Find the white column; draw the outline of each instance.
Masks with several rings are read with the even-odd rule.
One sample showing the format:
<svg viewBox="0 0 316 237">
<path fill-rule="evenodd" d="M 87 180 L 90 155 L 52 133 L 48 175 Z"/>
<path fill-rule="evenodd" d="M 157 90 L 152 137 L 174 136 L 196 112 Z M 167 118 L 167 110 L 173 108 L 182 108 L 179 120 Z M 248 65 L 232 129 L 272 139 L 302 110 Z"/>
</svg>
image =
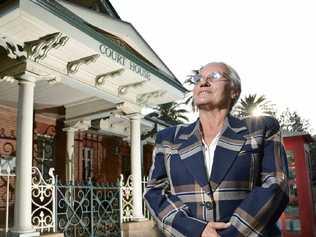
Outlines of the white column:
<svg viewBox="0 0 316 237">
<path fill-rule="evenodd" d="M 26 76 L 22 76 L 19 81 L 17 115 L 17 125 L 16 129 L 17 133 L 16 150 L 16 174 L 14 220 L 14 226 L 11 232 L 12 236 L 39 236 L 39 233 L 32 228 L 31 218 L 32 214 L 32 195 L 31 191 L 32 179 L 32 159 L 33 137 L 33 114 L 34 92 L 35 81 Z"/>
<path fill-rule="evenodd" d="M 131 132 L 130 130 L 131 144 L 131 167 L 132 181 L 133 193 L 132 191 L 133 197 L 133 215 L 134 221 L 139 221 L 144 219 L 142 207 L 142 177 L 141 170 L 142 172 L 141 161 L 141 148 L 142 150 L 141 143 L 141 120 L 142 116 L 138 112 L 129 116 L 130 120 L 130 126 Z"/>
<path fill-rule="evenodd" d="M 67 148 L 66 155 L 66 181 L 70 182 L 74 182 L 75 180 L 74 172 L 75 164 L 75 156 L 74 152 L 75 138 L 75 132 L 78 131 L 84 131 L 88 130 L 91 125 L 91 121 L 87 121 L 83 120 L 81 121 L 65 122 L 66 126 L 63 130 L 63 131 L 67 133 L 67 139 L 66 150 Z"/>
<path fill-rule="evenodd" d="M 74 182 L 74 151 L 75 137 L 75 133 L 76 129 L 71 127 L 69 127 L 69 128 L 62 129 L 67 132 L 67 141 L 66 166 L 66 181 L 70 182 Z"/>
</svg>

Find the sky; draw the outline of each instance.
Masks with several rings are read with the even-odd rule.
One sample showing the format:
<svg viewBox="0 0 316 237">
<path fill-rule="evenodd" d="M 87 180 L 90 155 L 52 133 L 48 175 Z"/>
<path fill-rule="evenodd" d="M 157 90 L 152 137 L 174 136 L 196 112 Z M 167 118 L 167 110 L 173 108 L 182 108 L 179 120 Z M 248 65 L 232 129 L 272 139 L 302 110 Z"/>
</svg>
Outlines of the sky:
<svg viewBox="0 0 316 237">
<path fill-rule="evenodd" d="M 316 2 L 312 0 L 199 0 L 192 1 L 168 0 L 153 1 L 142 0 L 111 0 L 112 4 L 123 20 L 131 23 L 182 83 L 187 76 L 194 69 L 213 61 L 223 61 L 234 67 L 241 77 L 242 85 L 242 97 L 249 94 L 265 95 L 268 100 L 275 104 L 278 111 L 283 111 L 287 106 L 290 110 L 299 112 L 301 117 L 310 121 L 314 134 L 316 130 L 316 110 L 315 106 L 316 82 L 316 16 L 315 12 Z"/>
</svg>

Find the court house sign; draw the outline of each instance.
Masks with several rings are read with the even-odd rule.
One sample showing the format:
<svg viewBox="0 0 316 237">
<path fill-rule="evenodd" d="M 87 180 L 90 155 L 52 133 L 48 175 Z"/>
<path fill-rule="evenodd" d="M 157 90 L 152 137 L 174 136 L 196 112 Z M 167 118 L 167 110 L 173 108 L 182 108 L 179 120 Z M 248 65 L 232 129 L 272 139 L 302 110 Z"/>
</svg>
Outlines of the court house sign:
<svg viewBox="0 0 316 237">
<path fill-rule="evenodd" d="M 128 66 L 129 70 L 130 70 L 138 74 L 148 80 L 150 79 L 151 75 L 151 73 L 137 64 L 129 60 L 129 59 L 110 48 L 105 45 L 101 44 L 103 45 L 100 45 L 100 52 L 107 57 L 123 66 Z"/>
</svg>

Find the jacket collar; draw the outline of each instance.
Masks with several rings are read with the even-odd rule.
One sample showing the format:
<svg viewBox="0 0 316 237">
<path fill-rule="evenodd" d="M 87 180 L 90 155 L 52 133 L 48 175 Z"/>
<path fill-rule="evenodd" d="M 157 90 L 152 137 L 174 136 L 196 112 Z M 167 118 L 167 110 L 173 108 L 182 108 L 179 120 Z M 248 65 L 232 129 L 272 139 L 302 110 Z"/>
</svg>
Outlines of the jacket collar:
<svg viewBox="0 0 316 237">
<path fill-rule="evenodd" d="M 207 193 L 210 191 L 210 184 L 213 191 L 214 191 L 226 175 L 233 163 L 245 142 L 244 134 L 248 131 L 244 121 L 229 115 L 227 118 L 227 125 L 224 131 L 220 137 L 215 151 L 213 165 L 210 179 L 210 183 L 207 178 L 204 160 L 204 154 L 200 129 L 200 120 L 198 120 L 186 127 L 180 127 L 177 132 L 176 137 L 180 141 L 179 150 L 179 154 L 187 169 L 200 185 Z"/>
<path fill-rule="evenodd" d="M 193 136 L 200 136 L 200 122 L 199 117 L 196 121 L 188 125 L 187 126 L 183 125 L 178 126 L 176 133 L 176 138 L 184 140 L 190 139 Z M 227 119 L 227 124 L 226 128 L 228 127 L 233 131 L 236 133 L 240 133 L 248 129 L 247 128 L 245 121 L 235 117 L 231 115 L 229 115 L 225 118 Z"/>
</svg>

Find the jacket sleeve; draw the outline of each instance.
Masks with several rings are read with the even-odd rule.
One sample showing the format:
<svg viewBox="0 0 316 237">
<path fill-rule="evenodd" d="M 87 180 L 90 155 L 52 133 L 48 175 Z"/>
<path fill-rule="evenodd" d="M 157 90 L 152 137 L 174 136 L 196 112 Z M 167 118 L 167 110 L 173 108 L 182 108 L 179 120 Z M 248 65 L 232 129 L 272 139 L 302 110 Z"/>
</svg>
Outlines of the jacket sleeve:
<svg viewBox="0 0 316 237">
<path fill-rule="evenodd" d="M 263 154 L 261 162 L 260 179 L 261 182 L 254 187 L 247 197 L 234 212 L 230 220 L 232 226 L 226 229 L 217 233 L 222 237 L 244 237 L 249 236 L 253 237 L 262 236 L 271 236 L 267 233 L 265 233 L 265 228 L 275 224 L 286 207 L 288 203 L 288 185 L 287 180 L 288 174 L 287 159 L 285 151 L 283 146 L 278 122 L 273 117 L 266 121 L 263 146 Z"/>
<path fill-rule="evenodd" d="M 156 142 L 153 154 L 153 163 L 150 171 L 149 178 L 144 196 L 145 202 L 151 214 L 155 219 L 160 230 L 167 236 L 173 236 L 180 237 L 184 236 L 191 237 L 200 237 L 207 223 L 191 216 L 188 206 L 183 203 L 177 196 L 170 193 L 170 185 L 169 178 L 166 171 L 165 164 L 165 157 L 169 155 L 167 153 L 166 155 L 167 145 L 162 145 L 164 137 L 162 133 L 157 133 Z"/>
</svg>

